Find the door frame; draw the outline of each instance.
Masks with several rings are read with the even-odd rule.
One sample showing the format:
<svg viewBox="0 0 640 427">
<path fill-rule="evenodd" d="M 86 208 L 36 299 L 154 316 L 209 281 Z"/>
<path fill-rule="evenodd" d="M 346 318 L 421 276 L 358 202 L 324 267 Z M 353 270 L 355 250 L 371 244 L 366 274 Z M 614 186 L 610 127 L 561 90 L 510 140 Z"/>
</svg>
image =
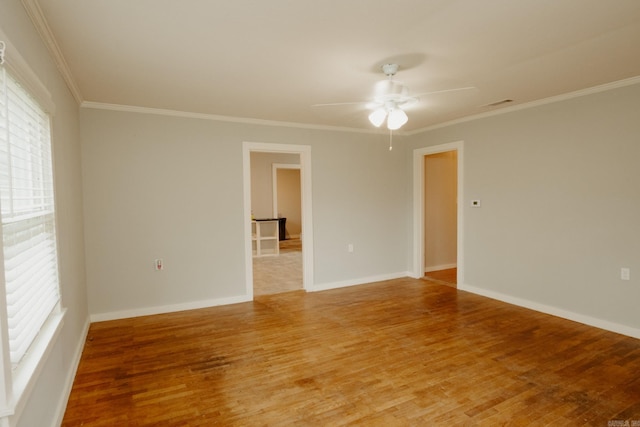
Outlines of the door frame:
<svg viewBox="0 0 640 427">
<path fill-rule="evenodd" d="M 425 189 L 425 174 L 424 157 L 428 155 L 452 151 L 457 151 L 457 281 L 458 287 L 464 284 L 464 251 L 463 244 L 464 240 L 463 227 L 464 200 L 463 193 L 464 186 L 463 173 L 463 155 L 464 141 L 458 141 L 450 143 L 416 149 L 413 152 L 413 202 L 414 206 L 413 213 L 413 263 L 412 278 L 422 278 L 425 274 L 425 244 L 424 229 L 425 211 L 424 207 Z"/>
<path fill-rule="evenodd" d="M 303 288 L 306 292 L 313 288 L 313 233 L 312 210 L 312 186 L 311 163 L 311 146 L 304 145 L 245 142 L 243 144 L 243 180 L 245 247 L 245 293 L 252 301 L 253 297 L 253 267 L 251 221 L 251 171 L 250 156 L 251 152 L 290 154 L 300 154 L 301 207 L 302 229 L 301 234 L 303 267 Z"/>
</svg>

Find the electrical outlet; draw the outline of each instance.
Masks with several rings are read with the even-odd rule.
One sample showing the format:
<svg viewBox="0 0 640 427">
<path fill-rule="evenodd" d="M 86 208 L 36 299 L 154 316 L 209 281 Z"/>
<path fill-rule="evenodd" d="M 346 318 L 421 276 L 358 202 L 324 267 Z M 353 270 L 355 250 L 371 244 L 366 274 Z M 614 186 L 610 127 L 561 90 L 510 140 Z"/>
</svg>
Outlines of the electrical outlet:
<svg viewBox="0 0 640 427">
<path fill-rule="evenodd" d="M 353 253 L 354 251 L 354 245 L 350 243 L 350 245 L 349 243 L 347 249 L 349 253 Z"/>
<path fill-rule="evenodd" d="M 154 262 L 154 264 L 155 270 L 159 271 L 164 269 L 164 266 L 163 259 L 156 259 Z"/>
<path fill-rule="evenodd" d="M 630 280 L 630 269 L 628 268 L 621 268 L 620 275 L 621 280 Z"/>
</svg>

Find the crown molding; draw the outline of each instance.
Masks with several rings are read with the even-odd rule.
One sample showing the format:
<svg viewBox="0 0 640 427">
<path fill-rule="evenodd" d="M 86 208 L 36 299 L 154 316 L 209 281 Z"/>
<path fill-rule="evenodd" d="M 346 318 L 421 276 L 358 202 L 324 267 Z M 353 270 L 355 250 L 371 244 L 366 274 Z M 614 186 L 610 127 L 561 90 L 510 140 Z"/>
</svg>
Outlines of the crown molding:
<svg viewBox="0 0 640 427">
<path fill-rule="evenodd" d="M 50 53 L 57 67 L 78 105 L 82 105 L 83 98 L 80 90 L 71 72 L 47 21 L 37 0 L 21 0 L 22 3 L 27 13 Z"/>
<path fill-rule="evenodd" d="M 382 131 L 378 129 L 364 129 L 325 125 L 317 125 L 301 123 L 249 118 L 189 112 L 173 110 L 125 105 L 85 101 L 80 104 L 81 108 L 96 109 L 116 111 L 177 117 L 216 121 L 259 125 L 305 129 L 347 132 L 369 134 L 386 134 L 386 131 Z M 406 135 L 405 132 L 394 131 L 394 135 Z"/>
<path fill-rule="evenodd" d="M 349 132 L 371 134 L 386 134 L 386 130 L 374 129 L 363 129 L 323 125 L 318 125 L 257 119 L 198 113 L 124 105 L 83 101 L 79 106 L 86 108 L 150 114 L 240 123 L 307 129 Z M 402 136 L 410 136 L 433 130 L 467 122 L 549 104 L 611 90 L 636 84 L 640 84 L 640 76 L 633 77 L 547 98 L 503 108 L 483 113 L 472 115 L 411 131 L 395 131 L 393 135 Z M 36 1 L 34 0 L 22 0 L 26 1 Z"/>
<path fill-rule="evenodd" d="M 483 113 L 468 116 L 419 129 L 405 133 L 410 136 L 466 122 L 485 118 L 509 113 L 512 112 L 541 106 L 567 100 L 589 95 L 607 91 L 640 83 L 640 76 L 633 77 L 600 85 L 564 94 L 525 103 L 511 106 Z"/>
</svg>

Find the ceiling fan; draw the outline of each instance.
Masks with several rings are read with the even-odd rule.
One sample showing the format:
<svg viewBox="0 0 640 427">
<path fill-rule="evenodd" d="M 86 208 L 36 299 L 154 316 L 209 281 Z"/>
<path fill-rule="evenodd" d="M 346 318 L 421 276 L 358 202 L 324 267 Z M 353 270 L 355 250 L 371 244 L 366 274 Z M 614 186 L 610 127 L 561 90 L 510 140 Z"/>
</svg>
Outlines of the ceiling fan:
<svg viewBox="0 0 640 427">
<path fill-rule="evenodd" d="M 375 93 L 374 100 L 367 106 L 375 110 L 368 115 L 369 120 L 374 126 L 379 127 L 383 124 L 386 118 L 388 130 L 397 130 L 408 121 L 408 117 L 404 109 L 418 102 L 418 98 L 414 96 L 409 96 L 408 87 L 401 83 L 393 80 L 393 76 L 398 72 L 398 64 L 384 64 L 381 69 L 388 79 L 378 82 L 375 87 Z"/>
<path fill-rule="evenodd" d="M 393 79 L 399 68 L 398 64 L 392 63 L 388 63 L 381 66 L 382 71 L 388 79 L 376 83 L 374 90 L 374 96 L 371 101 L 322 104 L 316 104 L 312 107 L 358 104 L 365 104 L 367 109 L 374 110 L 368 115 L 369 120 L 374 126 L 379 127 L 386 121 L 387 128 L 391 131 L 398 129 L 408 122 L 408 118 L 405 109 L 419 102 L 419 97 L 425 95 L 447 92 L 474 89 L 474 87 L 465 87 L 415 94 L 410 96 L 408 87 L 402 83 Z"/>
</svg>

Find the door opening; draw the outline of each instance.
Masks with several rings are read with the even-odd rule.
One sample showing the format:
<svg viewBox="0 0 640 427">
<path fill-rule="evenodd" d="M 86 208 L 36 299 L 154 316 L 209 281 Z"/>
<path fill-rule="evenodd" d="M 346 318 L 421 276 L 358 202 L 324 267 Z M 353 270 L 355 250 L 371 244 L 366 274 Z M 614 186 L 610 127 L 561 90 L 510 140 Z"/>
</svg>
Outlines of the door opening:
<svg viewBox="0 0 640 427">
<path fill-rule="evenodd" d="M 244 142 L 243 168 L 244 172 L 246 293 L 249 296 L 282 292 L 299 289 L 309 290 L 312 286 L 313 270 L 311 211 L 311 194 L 310 147 L 294 145 L 253 143 Z M 297 175 L 297 195 L 295 184 L 280 186 L 280 199 L 278 196 L 277 169 L 296 171 Z M 289 237 L 295 236 L 297 240 L 287 239 L 287 228 Z M 297 210 L 291 207 L 297 203 Z M 284 176 L 281 180 L 286 184 Z"/>
<path fill-rule="evenodd" d="M 453 150 L 424 155 L 424 269 L 426 278 L 452 286 L 456 286 L 457 264 L 457 150 Z"/>
<path fill-rule="evenodd" d="M 414 207 L 413 264 L 412 277 L 419 278 L 425 277 L 425 273 L 435 279 L 449 284 L 454 282 L 459 285 L 464 283 L 463 246 L 463 166 L 463 141 L 414 150 Z"/>
</svg>

